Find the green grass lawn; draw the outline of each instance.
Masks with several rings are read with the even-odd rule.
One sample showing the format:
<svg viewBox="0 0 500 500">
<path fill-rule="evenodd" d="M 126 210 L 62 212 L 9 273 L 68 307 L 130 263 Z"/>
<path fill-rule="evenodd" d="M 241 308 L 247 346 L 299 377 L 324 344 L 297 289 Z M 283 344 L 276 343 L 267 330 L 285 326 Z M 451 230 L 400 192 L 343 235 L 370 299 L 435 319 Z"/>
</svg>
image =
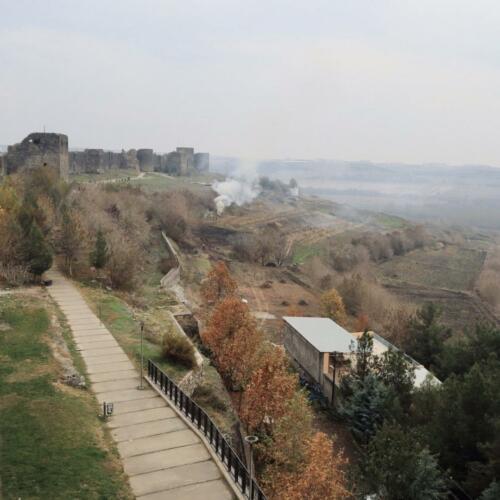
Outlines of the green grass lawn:
<svg viewBox="0 0 500 500">
<path fill-rule="evenodd" d="M 70 174 L 69 180 L 76 182 L 93 182 L 114 179 L 124 179 L 130 177 L 134 177 L 138 175 L 138 172 L 134 169 L 110 169 L 98 174 L 94 173 L 88 174 Z"/>
<path fill-rule="evenodd" d="M 310 245 L 306 244 L 299 244 L 294 248 L 292 260 L 293 264 L 298 264 L 298 265 L 302 264 L 313 257 L 320 255 L 322 251 L 320 244 L 314 244 Z"/>
<path fill-rule="evenodd" d="M 122 499 L 132 498 L 113 444 L 98 417 L 98 407 L 92 395 L 84 390 L 71 388 L 58 383 L 59 366 L 52 356 L 48 343 L 52 334 L 48 312 L 40 299 L 16 297 L 0 297 L 0 498 L 11 499 Z"/>
</svg>

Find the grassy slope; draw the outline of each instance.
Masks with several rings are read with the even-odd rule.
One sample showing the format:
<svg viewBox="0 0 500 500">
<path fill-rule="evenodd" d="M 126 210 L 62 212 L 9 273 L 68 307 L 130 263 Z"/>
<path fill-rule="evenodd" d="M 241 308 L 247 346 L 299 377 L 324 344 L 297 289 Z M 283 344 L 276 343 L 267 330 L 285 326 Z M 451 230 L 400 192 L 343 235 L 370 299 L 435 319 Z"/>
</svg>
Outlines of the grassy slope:
<svg viewBox="0 0 500 500">
<path fill-rule="evenodd" d="M 484 252 L 455 246 L 447 246 L 441 249 L 427 248 L 413 251 L 403 256 L 394 258 L 378 266 L 377 271 L 380 277 L 390 282 L 401 282 L 412 283 L 425 286 L 444 288 L 454 290 L 471 290 L 484 262 Z"/>
<path fill-rule="evenodd" d="M 47 342 L 52 334 L 48 315 L 40 300 L 1 297 L 0 305 L 0 395 L 0 472 L 3 496 L 7 499 L 24 499 L 41 498 L 60 499 L 77 498 L 81 499 L 132 498 L 125 480 L 115 451 L 98 418 L 98 408 L 94 399 L 88 392 L 57 384 L 58 366 L 54 360 Z"/>
<path fill-rule="evenodd" d="M 186 189 L 194 191 L 203 191 L 207 189 L 207 187 L 201 184 L 206 183 L 211 183 L 216 177 L 212 174 L 186 177 L 174 176 L 168 176 L 157 173 L 151 173 L 144 176 L 145 177 L 133 181 L 133 185 L 142 187 L 147 191 L 172 191 Z"/>
<path fill-rule="evenodd" d="M 143 320 L 145 324 L 145 337 L 143 347 L 145 360 L 151 359 L 156 363 L 170 376 L 175 380 L 179 380 L 189 371 L 182 366 L 162 360 L 160 343 L 152 341 L 152 333 L 159 330 L 159 334 L 172 328 L 167 314 L 164 309 L 155 310 L 149 307 L 145 312 L 136 312 L 122 299 L 110 292 L 88 287 L 82 287 L 82 292 L 96 314 L 100 316 L 103 322 L 108 328 L 135 365 L 140 369 L 140 324 Z"/>
<path fill-rule="evenodd" d="M 70 181 L 81 182 L 93 182 L 106 180 L 113 179 L 125 179 L 129 177 L 134 177 L 138 175 L 138 172 L 134 169 L 111 169 L 98 174 L 71 174 L 69 178 Z"/>
</svg>

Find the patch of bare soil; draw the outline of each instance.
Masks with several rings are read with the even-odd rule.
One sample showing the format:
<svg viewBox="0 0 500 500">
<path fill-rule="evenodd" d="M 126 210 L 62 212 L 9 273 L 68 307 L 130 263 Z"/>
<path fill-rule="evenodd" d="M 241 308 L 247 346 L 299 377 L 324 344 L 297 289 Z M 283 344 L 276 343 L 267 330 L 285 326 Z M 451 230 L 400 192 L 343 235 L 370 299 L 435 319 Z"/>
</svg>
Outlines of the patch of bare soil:
<svg viewBox="0 0 500 500">
<path fill-rule="evenodd" d="M 0 332 L 2 332 L 9 331 L 11 328 L 7 323 L 1 322 L 0 323 Z"/>
<path fill-rule="evenodd" d="M 334 420 L 331 416 L 319 410 L 315 410 L 313 424 L 315 431 L 322 432 L 335 439 L 335 446 L 342 451 L 344 456 L 346 457 L 350 464 L 357 464 L 361 458 L 356 444 L 349 430 L 345 424 L 339 421 Z"/>
</svg>

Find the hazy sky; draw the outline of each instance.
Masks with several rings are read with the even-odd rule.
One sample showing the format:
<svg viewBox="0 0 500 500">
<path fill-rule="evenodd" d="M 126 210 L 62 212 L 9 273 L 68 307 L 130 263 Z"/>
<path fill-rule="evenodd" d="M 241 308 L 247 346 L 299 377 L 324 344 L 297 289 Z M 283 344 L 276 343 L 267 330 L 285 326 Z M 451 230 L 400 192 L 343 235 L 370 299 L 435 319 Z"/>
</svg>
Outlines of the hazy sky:
<svg viewBox="0 0 500 500">
<path fill-rule="evenodd" d="M 364 159 L 379 161 L 482 163 L 500 165 L 500 2 L 496 0 L 207 0 L 201 1 L 135 0 L 0 0 L 0 145 L 20 141 L 28 132 L 43 129 L 69 134 L 70 147 L 151 147 L 164 152 L 178 145 L 188 145 L 217 154 L 258 157 Z"/>
</svg>

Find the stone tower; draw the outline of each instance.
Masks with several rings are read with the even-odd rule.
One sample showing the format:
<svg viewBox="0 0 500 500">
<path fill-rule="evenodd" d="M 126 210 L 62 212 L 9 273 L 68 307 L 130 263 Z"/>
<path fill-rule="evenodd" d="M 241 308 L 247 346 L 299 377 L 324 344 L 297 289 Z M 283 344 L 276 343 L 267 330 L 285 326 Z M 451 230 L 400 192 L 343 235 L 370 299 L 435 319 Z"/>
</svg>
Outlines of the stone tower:
<svg viewBox="0 0 500 500">
<path fill-rule="evenodd" d="M 3 165 L 5 174 L 11 174 L 24 169 L 33 169 L 44 166 L 55 167 L 58 171 L 61 178 L 68 180 L 69 166 L 68 143 L 68 138 L 65 134 L 49 133 L 31 133 L 20 143 L 8 147 L 8 151 L 3 158 Z"/>
<path fill-rule="evenodd" d="M 192 171 L 194 167 L 194 148 L 188 147 L 176 147 L 176 151 L 180 156 L 180 175 L 189 175 Z"/>
<path fill-rule="evenodd" d="M 137 158 L 139 163 L 139 167 L 141 171 L 146 172 L 150 172 L 154 170 L 154 155 L 152 149 L 147 149 L 143 148 L 137 150 Z"/>
</svg>

